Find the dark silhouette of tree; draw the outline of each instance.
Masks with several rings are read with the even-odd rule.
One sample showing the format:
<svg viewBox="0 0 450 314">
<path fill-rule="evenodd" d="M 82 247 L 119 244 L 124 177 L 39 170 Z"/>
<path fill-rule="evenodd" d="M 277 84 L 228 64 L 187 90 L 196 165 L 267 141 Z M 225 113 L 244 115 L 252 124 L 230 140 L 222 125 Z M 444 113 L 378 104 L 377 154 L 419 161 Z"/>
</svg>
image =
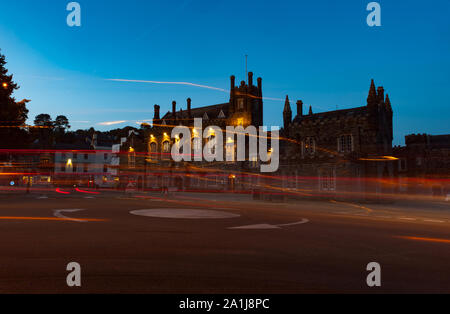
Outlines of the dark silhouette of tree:
<svg viewBox="0 0 450 314">
<path fill-rule="evenodd" d="M 63 115 L 58 115 L 60 116 L 57 116 L 54 122 L 55 131 L 64 133 L 64 132 L 72 127 L 69 125 L 69 121 L 67 117 Z"/>
<path fill-rule="evenodd" d="M 58 143 L 67 142 L 69 139 L 66 132 L 70 129 L 69 121 L 67 117 L 63 115 L 58 115 L 53 123 L 54 126 L 55 140 Z"/>
<path fill-rule="evenodd" d="M 50 115 L 48 114 L 40 114 L 35 117 L 34 124 L 37 127 L 32 130 L 34 140 L 35 138 L 34 144 L 43 149 L 48 149 L 52 147 L 54 143 L 54 134 L 53 130 L 54 124 Z"/>
<path fill-rule="evenodd" d="M 35 117 L 34 124 L 35 126 L 46 127 L 50 128 L 53 127 L 53 122 L 51 116 L 48 114 L 39 114 L 39 115 Z"/>
<path fill-rule="evenodd" d="M 6 62 L 5 56 L 0 53 L 0 138 L 2 139 L 0 142 L 0 148 L 8 148 L 12 149 L 17 148 L 26 148 L 28 145 L 28 133 L 26 130 L 25 122 L 27 119 L 28 112 L 26 105 L 29 100 L 23 100 L 18 103 L 12 95 L 19 87 L 13 80 L 13 75 L 8 75 L 8 70 L 5 68 Z"/>
</svg>

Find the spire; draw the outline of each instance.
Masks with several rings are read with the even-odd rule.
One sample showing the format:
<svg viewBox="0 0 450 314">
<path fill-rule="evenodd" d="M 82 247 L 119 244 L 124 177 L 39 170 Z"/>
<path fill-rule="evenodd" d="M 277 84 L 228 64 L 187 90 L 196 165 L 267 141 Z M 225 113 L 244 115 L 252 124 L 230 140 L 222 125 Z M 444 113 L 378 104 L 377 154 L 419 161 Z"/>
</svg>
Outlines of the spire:
<svg viewBox="0 0 450 314">
<path fill-rule="evenodd" d="M 284 108 L 283 115 L 284 125 L 284 129 L 287 129 L 291 123 L 292 121 L 292 112 L 288 96 L 286 96 L 285 106 Z"/>
<path fill-rule="evenodd" d="M 288 95 L 287 94 L 286 98 L 284 110 L 284 112 L 292 112 L 291 110 L 290 103 Z"/>
<path fill-rule="evenodd" d="M 380 85 L 377 89 L 378 103 L 384 103 L 385 98 L 384 93 L 384 88 L 381 86 Z"/>
<path fill-rule="evenodd" d="M 392 108 L 391 103 L 389 97 L 389 96 L 390 95 L 386 94 L 385 104 L 388 110 L 392 112 Z"/>
<path fill-rule="evenodd" d="M 313 115 L 312 106 L 310 106 L 309 111 L 309 115 Z"/>
<path fill-rule="evenodd" d="M 377 98 L 377 93 L 374 81 L 372 78 L 368 97 L 367 99 L 367 103 L 368 105 L 375 104 L 376 106 Z"/>
</svg>

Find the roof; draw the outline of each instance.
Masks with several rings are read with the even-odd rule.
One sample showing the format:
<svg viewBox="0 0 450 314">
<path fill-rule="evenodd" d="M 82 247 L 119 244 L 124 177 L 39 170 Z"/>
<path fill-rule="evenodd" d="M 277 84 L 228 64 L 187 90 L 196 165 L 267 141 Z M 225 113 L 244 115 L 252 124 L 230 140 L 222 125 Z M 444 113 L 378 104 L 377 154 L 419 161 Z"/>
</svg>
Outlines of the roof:
<svg viewBox="0 0 450 314">
<path fill-rule="evenodd" d="M 297 115 L 294 120 L 294 122 L 301 122 L 305 120 L 327 119 L 338 118 L 342 118 L 354 116 L 361 116 L 366 114 L 367 112 L 367 106 L 362 106 L 364 107 L 359 107 L 347 109 L 331 111 L 318 113 L 310 115 L 305 115 L 299 116 Z"/>
<path fill-rule="evenodd" d="M 229 103 L 220 104 L 195 108 L 191 108 L 191 118 L 203 118 L 206 113 L 210 119 L 215 119 L 219 118 L 220 113 L 222 110 L 226 118 L 228 114 Z M 176 119 L 189 119 L 187 110 L 181 110 L 176 112 Z M 169 110 L 162 118 L 162 120 L 166 119 L 168 120 L 173 119 L 173 113 Z"/>
</svg>

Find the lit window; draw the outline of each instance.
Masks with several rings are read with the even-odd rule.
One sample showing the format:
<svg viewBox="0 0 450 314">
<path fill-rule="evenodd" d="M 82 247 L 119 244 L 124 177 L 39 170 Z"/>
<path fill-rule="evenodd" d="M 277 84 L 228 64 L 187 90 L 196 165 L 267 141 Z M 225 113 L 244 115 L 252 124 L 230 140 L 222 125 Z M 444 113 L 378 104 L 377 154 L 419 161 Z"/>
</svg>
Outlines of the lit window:
<svg viewBox="0 0 450 314">
<path fill-rule="evenodd" d="M 168 141 L 164 141 L 162 145 L 163 147 L 163 159 L 169 159 L 170 155 L 169 157 L 170 151 L 170 142 Z"/>
<path fill-rule="evenodd" d="M 236 152 L 235 145 L 233 139 L 229 138 L 227 141 L 226 146 L 226 160 L 230 162 L 234 162 L 235 160 L 235 150 Z"/>
<path fill-rule="evenodd" d="M 315 142 L 314 138 L 310 137 L 307 137 L 304 143 L 304 153 L 307 155 L 313 155 L 315 152 Z"/>
<path fill-rule="evenodd" d="M 245 99 L 241 98 L 237 100 L 237 109 L 239 110 L 243 110 L 244 108 L 244 100 Z"/>
<path fill-rule="evenodd" d="M 157 160 L 157 144 L 154 142 L 153 141 L 150 145 L 150 158 L 153 160 Z"/>
<path fill-rule="evenodd" d="M 202 140 L 198 137 L 197 136 L 193 138 L 193 147 L 194 151 L 202 151 Z"/>
</svg>

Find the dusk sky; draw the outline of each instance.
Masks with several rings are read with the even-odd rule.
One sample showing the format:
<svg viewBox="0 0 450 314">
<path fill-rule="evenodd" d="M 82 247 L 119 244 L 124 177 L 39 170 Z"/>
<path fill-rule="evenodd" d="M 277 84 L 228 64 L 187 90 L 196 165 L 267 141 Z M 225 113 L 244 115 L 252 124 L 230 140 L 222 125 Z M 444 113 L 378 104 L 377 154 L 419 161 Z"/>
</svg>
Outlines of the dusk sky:
<svg viewBox="0 0 450 314">
<path fill-rule="evenodd" d="M 370 28 L 366 23 L 368 1 L 355 0 L 337 1 L 294 1 L 176 0 L 152 1 L 80 0 L 82 12 L 82 27 L 68 27 L 66 23 L 68 0 L 2 0 L 0 14 L 0 47 L 8 62 L 7 67 L 21 87 L 15 95 L 18 100 L 29 98 L 30 124 L 37 114 L 66 115 L 74 129 L 94 127 L 103 130 L 131 125 L 153 118 L 153 105 L 160 104 L 163 113 L 170 110 L 173 99 L 185 110 L 187 97 L 192 98 L 193 107 L 227 102 L 229 95 L 223 91 L 191 86 L 107 81 L 113 79 L 179 82 L 188 82 L 228 90 L 230 75 L 234 74 L 238 83 L 245 78 L 244 55 L 248 55 L 248 69 L 263 78 L 264 105 L 265 125 L 281 125 L 285 95 L 289 95 L 295 115 L 295 100 L 300 99 L 315 112 L 341 109 L 365 105 L 371 77 L 389 93 L 394 112 L 394 144 L 402 144 L 407 133 L 449 134 L 450 98 L 450 1 L 379 1 L 382 9 L 382 26 Z M 99 123 L 112 121 L 128 121 L 106 127 Z"/>
</svg>

